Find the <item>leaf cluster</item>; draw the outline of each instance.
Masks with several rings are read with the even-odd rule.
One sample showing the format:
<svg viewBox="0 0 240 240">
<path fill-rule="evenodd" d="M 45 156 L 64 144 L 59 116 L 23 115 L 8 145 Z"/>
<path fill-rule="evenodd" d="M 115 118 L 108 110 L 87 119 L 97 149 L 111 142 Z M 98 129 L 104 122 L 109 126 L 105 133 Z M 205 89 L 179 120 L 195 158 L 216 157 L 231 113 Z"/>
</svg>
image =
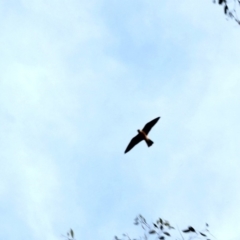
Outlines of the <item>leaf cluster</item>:
<svg viewBox="0 0 240 240">
<path fill-rule="evenodd" d="M 240 21 L 237 15 L 237 9 L 240 8 L 240 0 L 235 0 L 231 1 L 231 5 L 233 6 L 230 6 L 230 1 L 228 0 L 213 0 L 214 3 L 216 3 L 216 1 L 217 1 L 219 5 L 223 6 L 224 14 L 228 17 L 235 20 L 240 26 Z"/>
<path fill-rule="evenodd" d="M 169 221 L 160 218 L 150 225 L 142 215 L 141 214 L 134 219 L 134 225 L 139 225 L 144 231 L 144 235 L 138 238 L 131 238 L 128 234 L 124 234 L 123 233 L 122 238 L 117 238 L 119 237 L 115 236 L 115 240 L 147 240 L 153 237 L 156 239 L 162 240 L 169 239 L 169 240 L 174 238 L 173 237 L 172 232 L 177 231 L 176 228 L 171 225 Z M 208 227 L 210 226 L 206 223 L 205 229 L 201 231 L 196 230 L 191 226 L 181 231 L 178 230 L 180 237 L 179 239 L 185 240 L 185 238 L 189 239 L 193 239 L 195 238 L 200 239 L 211 240 L 209 236 L 209 235 L 213 235 L 209 232 Z"/>
<path fill-rule="evenodd" d="M 62 236 L 67 240 L 75 240 L 74 235 L 74 231 L 70 228 L 69 232 L 67 232 L 67 236 L 63 235 Z"/>
</svg>

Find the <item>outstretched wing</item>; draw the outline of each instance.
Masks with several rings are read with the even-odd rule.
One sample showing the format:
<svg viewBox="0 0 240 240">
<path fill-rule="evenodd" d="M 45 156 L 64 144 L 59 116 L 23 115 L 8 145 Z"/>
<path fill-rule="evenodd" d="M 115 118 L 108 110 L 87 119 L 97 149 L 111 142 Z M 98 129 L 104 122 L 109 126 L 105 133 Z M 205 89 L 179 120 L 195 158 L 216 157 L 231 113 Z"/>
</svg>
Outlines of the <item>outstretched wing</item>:
<svg viewBox="0 0 240 240">
<path fill-rule="evenodd" d="M 143 130 L 146 135 L 150 132 L 150 131 L 153 126 L 157 123 L 160 118 L 160 117 L 157 118 L 147 123 L 142 130 L 142 132 Z"/>
<path fill-rule="evenodd" d="M 142 135 L 143 134 L 138 134 L 133 138 L 132 139 L 128 145 L 124 153 L 126 153 L 131 150 L 134 146 L 144 139 Z"/>
</svg>

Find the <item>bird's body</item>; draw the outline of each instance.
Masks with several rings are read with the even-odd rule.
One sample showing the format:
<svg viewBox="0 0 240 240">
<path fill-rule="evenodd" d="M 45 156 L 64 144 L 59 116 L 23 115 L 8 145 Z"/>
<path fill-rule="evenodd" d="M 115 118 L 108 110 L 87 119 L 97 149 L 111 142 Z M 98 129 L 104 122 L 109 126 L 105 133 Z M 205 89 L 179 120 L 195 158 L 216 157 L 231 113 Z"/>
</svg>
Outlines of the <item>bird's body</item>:
<svg viewBox="0 0 240 240">
<path fill-rule="evenodd" d="M 141 130 L 137 130 L 139 134 L 143 134 L 142 135 L 146 140 L 147 138 L 147 136 L 145 132 Z"/>
<path fill-rule="evenodd" d="M 144 141 L 145 139 L 146 143 L 149 139 L 146 133 L 142 130 L 137 130 L 140 135 L 142 135 Z"/>
<path fill-rule="evenodd" d="M 149 148 L 153 143 L 154 142 L 147 137 L 149 136 L 147 136 L 151 129 L 157 122 L 160 118 L 160 117 L 157 118 L 147 123 L 142 130 L 138 130 L 137 129 L 138 133 L 134 138 L 133 137 L 126 149 L 125 152 L 126 153 L 131 150 L 134 146 L 140 142 L 140 141 L 145 140 Z"/>
</svg>

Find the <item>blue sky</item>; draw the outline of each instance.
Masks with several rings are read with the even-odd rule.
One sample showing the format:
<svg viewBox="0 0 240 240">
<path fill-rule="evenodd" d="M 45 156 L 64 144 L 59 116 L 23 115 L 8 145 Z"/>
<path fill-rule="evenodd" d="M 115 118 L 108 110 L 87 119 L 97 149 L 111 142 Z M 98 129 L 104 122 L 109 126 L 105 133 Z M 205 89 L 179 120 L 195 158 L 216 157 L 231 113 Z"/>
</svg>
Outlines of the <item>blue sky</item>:
<svg viewBox="0 0 240 240">
<path fill-rule="evenodd" d="M 209 1 L 128 1 L 26 0 L 2 0 L 0 4 L 0 25 L 1 29 L 0 46 L 0 151 L 1 162 L 0 175 L 0 238 L 16 240 L 29 239 L 40 240 L 56 240 L 71 227 L 75 230 L 76 239 L 110 239 L 125 232 L 137 237 L 141 231 L 132 224 L 134 217 L 140 213 L 152 222 L 161 216 L 180 227 L 192 225 L 199 229 L 208 221 L 211 230 L 218 239 L 236 240 L 240 238 L 239 224 L 240 208 L 239 184 L 240 180 L 240 129 L 239 125 L 240 81 L 239 71 L 240 51 L 240 28 L 234 22 L 225 20 L 222 8 Z M 155 144 L 148 149 L 143 141 L 125 156 L 124 151 L 129 141 L 145 123 L 158 116 L 162 117 L 149 135 Z"/>
</svg>

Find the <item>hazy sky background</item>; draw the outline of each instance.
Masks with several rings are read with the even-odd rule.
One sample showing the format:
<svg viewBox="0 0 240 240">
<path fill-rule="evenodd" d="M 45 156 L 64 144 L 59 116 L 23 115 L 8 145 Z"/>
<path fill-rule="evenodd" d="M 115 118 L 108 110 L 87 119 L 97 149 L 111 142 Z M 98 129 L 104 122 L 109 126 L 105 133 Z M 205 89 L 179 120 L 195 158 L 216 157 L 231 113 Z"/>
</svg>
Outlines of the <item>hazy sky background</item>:
<svg viewBox="0 0 240 240">
<path fill-rule="evenodd" d="M 160 217 L 167 219 L 181 228 L 190 225 L 201 229 L 207 221 L 212 232 L 218 239 L 239 240 L 240 204 L 240 124 L 240 44 L 240 27 L 225 18 L 222 8 L 208 0 L 185 0 L 181 1 L 151 0 L 98 0 L 1 0 L 0 5 L 0 99 L 0 239 L 23 240 L 56 240 L 71 227 L 75 230 L 77 240 L 86 239 L 108 240 L 127 231 L 133 237 L 140 236 L 141 230 L 133 225 L 133 219 L 140 213 L 151 222 Z M 159 116 L 160 120 L 149 135 L 155 144 L 149 149 L 143 141 L 125 156 L 124 151 L 129 141 L 145 123 Z"/>
</svg>

